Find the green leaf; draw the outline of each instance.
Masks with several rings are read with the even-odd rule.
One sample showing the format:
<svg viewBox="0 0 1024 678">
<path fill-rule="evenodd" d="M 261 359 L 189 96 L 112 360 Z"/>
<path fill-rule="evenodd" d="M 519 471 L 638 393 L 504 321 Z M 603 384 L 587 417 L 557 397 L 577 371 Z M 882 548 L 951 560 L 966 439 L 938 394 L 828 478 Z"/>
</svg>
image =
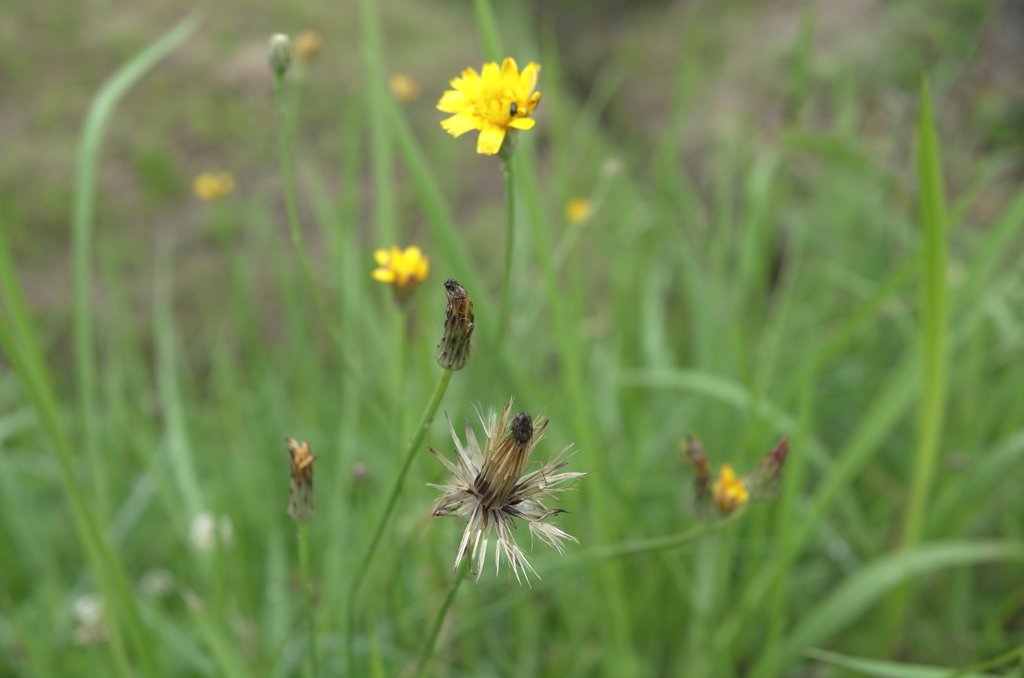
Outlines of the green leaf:
<svg viewBox="0 0 1024 678">
<path fill-rule="evenodd" d="M 956 670 L 948 668 L 914 664 L 909 664 L 853 657 L 817 649 L 808 649 L 805 654 L 814 659 L 870 676 L 875 676 L 879 678 L 947 678 Z M 962 674 L 962 678 L 981 678 L 993 674 L 970 673 L 972 674 Z"/>
<path fill-rule="evenodd" d="M 1024 542 L 956 541 L 929 544 L 883 557 L 857 571 L 829 595 L 803 615 L 799 624 L 789 635 L 785 655 L 794 662 L 806 648 L 825 642 L 836 633 L 849 626 L 889 591 L 916 576 L 953 566 L 974 565 L 1005 560 L 1024 560 Z"/>
</svg>

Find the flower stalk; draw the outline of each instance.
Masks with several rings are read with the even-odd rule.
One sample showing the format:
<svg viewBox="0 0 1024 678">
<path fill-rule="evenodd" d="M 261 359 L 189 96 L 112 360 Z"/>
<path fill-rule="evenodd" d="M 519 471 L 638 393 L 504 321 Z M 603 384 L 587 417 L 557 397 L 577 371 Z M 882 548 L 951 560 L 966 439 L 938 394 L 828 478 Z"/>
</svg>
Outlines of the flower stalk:
<svg viewBox="0 0 1024 678">
<path fill-rule="evenodd" d="M 316 287 L 305 251 L 298 214 L 290 140 L 290 130 L 288 122 L 288 105 L 285 78 L 290 62 L 290 44 L 286 36 L 278 34 L 271 38 L 268 54 L 268 58 L 274 79 L 274 91 L 277 126 L 279 157 L 290 237 L 304 283 L 311 298 L 322 323 L 336 343 L 341 344 L 341 336 L 331 321 L 322 298 Z M 346 354 L 343 350 L 340 355 L 344 368 L 350 371 L 350 365 Z"/>
<path fill-rule="evenodd" d="M 457 346 L 459 351 L 453 353 L 438 351 L 438 361 L 443 370 L 405 452 L 402 465 L 383 513 L 375 528 L 369 545 L 354 573 L 348 595 L 348 617 L 347 640 L 349 667 L 349 675 L 355 675 L 353 649 L 355 622 L 356 597 L 375 554 L 386 527 L 396 506 L 407 474 L 416 453 L 420 448 L 448 386 L 454 371 L 464 367 L 469 354 L 473 323 L 472 302 L 465 289 L 451 278 L 444 285 L 448 301 L 446 309 L 445 333 L 440 346 Z"/>
<path fill-rule="evenodd" d="M 300 444 L 294 439 L 286 438 L 289 448 L 291 479 L 288 512 L 296 524 L 298 553 L 300 570 L 300 584 L 303 601 L 303 610 L 304 622 L 307 630 L 308 648 L 305 664 L 307 678 L 315 678 L 318 674 L 318 665 L 316 635 L 312 610 L 313 602 L 313 592 L 309 564 L 309 551 L 308 522 L 315 516 L 315 504 L 313 490 L 313 463 L 316 457 L 311 454 L 308 443 L 304 441 Z"/>
<path fill-rule="evenodd" d="M 348 631 L 348 648 L 350 659 L 350 672 L 352 676 L 352 655 L 354 634 L 356 597 L 371 563 L 386 527 L 397 503 L 406 476 L 417 451 L 420 447 L 451 379 L 453 371 L 449 369 L 443 369 L 433 393 L 424 411 L 414 436 L 404 455 L 404 460 L 383 513 L 376 526 L 369 545 L 353 576 L 348 597 L 349 618 Z"/>
<path fill-rule="evenodd" d="M 515 222 L 516 218 L 515 173 L 513 158 L 511 155 L 503 158 L 506 194 L 506 221 L 505 254 L 501 293 L 500 311 L 498 322 L 498 339 L 499 345 L 503 341 L 510 312 L 510 285 L 514 244 Z"/>
<path fill-rule="evenodd" d="M 313 604 L 312 600 L 313 596 L 312 584 L 309 565 L 309 551 L 308 522 L 296 522 L 297 532 L 300 572 L 300 583 L 302 590 L 304 619 L 307 630 L 308 650 L 305 664 L 308 678 L 316 678 L 319 666 L 314 618 L 312 611 Z"/>
<path fill-rule="evenodd" d="M 448 612 L 460 585 L 467 575 L 470 565 L 470 560 L 466 559 L 455 571 L 453 580 L 442 604 L 429 627 L 420 651 L 420 655 L 417 664 L 414 678 L 419 678 L 423 675 L 436 646 L 436 641 Z"/>
</svg>

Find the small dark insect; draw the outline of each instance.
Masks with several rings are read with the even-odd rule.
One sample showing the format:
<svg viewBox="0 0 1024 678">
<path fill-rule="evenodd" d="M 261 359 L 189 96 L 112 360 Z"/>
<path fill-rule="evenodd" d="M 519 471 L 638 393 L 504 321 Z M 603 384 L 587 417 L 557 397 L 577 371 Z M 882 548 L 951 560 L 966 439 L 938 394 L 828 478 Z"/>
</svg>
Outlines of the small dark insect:
<svg viewBox="0 0 1024 678">
<path fill-rule="evenodd" d="M 511 102 L 510 105 L 510 115 L 512 116 L 516 116 L 518 109 L 517 105 L 515 102 Z"/>
</svg>

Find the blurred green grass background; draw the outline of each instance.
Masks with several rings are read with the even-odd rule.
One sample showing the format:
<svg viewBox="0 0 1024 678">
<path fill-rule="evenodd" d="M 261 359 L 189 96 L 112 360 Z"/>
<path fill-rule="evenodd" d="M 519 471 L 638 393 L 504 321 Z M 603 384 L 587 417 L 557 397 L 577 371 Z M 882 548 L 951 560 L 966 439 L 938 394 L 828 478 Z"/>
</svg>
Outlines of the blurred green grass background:
<svg viewBox="0 0 1024 678">
<path fill-rule="evenodd" d="M 497 340 L 505 210 L 501 164 L 442 132 L 434 105 L 453 76 L 484 61 L 478 2 L 220 3 L 205 9 L 199 30 L 143 77 L 114 109 L 98 156 L 93 233 L 75 245 L 69 228 L 78 140 L 90 101 L 106 77 L 183 18 L 179 2 L 57 4 L 48 0 L 19 6 L 0 21 L 0 221 L 4 360 L 0 378 L 0 676 L 300 676 L 306 644 L 283 437 L 309 440 L 317 459 L 317 516 L 310 525 L 320 675 L 360 675 L 405 675 L 448 586 L 461 525 L 428 517 L 444 468 L 424 449 L 413 465 L 356 609 L 353 647 L 346 645 L 347 588 L 398 473 L 405 442 L 438 376 L 433 354 L 443 328 L 443 280 L 455 276 L 474 297 L 478 327 L 470 366 L 456 374 L 441 406 L 456 423 L 507 401 L 552 418 L 541 456 L 575 443 L 571 469 L 593 472 L 566 495 L 558 524 L 581 541 L 560 557 L 543 545 L 528 550 L 542 580 L 527 589 L 489 572 L 458 591 L 430 667 L 434 676 L 730 676 L 949 675 L 949 667 L 968 666 L 1019 647 L 1024 623 L 1022 460 L 1024 453 L 1024 325 L 1021 269 L 1024 12 L 1020 3 L 958 0 L 879 2 L 496 3 L 493 9 L 506 54 L 542 64 L 537 128 L 523 135 L 511 304 L 504 341 Z M 784 434 L 794 441 L 780 494 L 721 529 L 672 550 L 614 549 L 690 530 L 691 473 L 678 447 L 685 434 L 699 435 L 713 462 L 748 470 Z M 309 29 L 324 36 L 323 50 L 291 84 L 298 197 L 308 257 L 340 342 L 333 341 L 308 297 L 289 242 L 277 153 L 267 36 Z M 389 289 L 370 279 L 375 248 L 416 244 L 431 258 L 431 272 L 400 324 Z M 207 169 L 232 171 L 238 187 L 224 202 L 206 204 L 191 195 L 192 177 Z M 384 79 L 397 71 L 414 76 L 424 94 L 404 107 L 388 97 Z M 212 550 L 195 547 L 195 518 L 207 512 L 231 529 Z M 80 600 L 105 591 L 104 620 L 84 634 Z M 585 225 L 566 222 L 568 200 L 590 196 L 596 209 Z M 452 445 L 439 415 L 425 442 L 446 453 Z M 937 136 L 921 102 L 922 75 L 929 79 Z M 75 256 L 90 274 L 87 286 L 72 276 Z"/>
</svg>

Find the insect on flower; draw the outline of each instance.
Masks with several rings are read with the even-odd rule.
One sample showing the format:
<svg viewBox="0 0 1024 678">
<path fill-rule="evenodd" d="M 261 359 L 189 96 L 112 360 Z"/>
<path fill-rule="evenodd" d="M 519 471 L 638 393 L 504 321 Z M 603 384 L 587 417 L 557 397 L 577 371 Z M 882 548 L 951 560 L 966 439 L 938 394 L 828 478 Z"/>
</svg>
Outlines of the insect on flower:
<svg viewBox="0 0 1024 678">
<path fill-rule="evenodd" d="M 512 404 L 511 399 L 499 415 L 492 411 L 481 417 L 487 437 L 481 448 L 468 419 L 465 426 L 466 442 L 461 442 L 447 416 L 449 429 L 455 444 L 455 463 L 429 447 L 452 475 L 447 485 L 430 485 L 445 492 L 432 511 L 434 516 L 468 516 L 468 523 L 464 531 L 453 570 L 457 569 L 464 556 L 476 561 L 477 581 L 484 567 L 489 539 L 495 537 L 496 573 L 503 557 L 521 584 L 521 574 L 529 581 L 529 573 L 537 574 L 515 542 L 512 531 L 517 528 L 517 520 L 525 521 L 531 534 L 539 537 L 561 553 L 564 540 L 579 541 L 545 520 L 566 510 L 549 507 L 541 500 L 570 488 L 562 484 L 587 474 L 578 472 L 557 473 L 569 464 L 563 458 L 572 446 L 565 448 L 537 470 L 526 472 L 529 455 L 542 439 L 548 420 L 540 418 L 535 422 L 527 412 L 521 412 L 509 421 Z"/>
<path fill-rule="evenodd" d="M 774 498 L 789 449 L 789 438 L 783 438 L 762 460 L 755 469 L 745 476 L 738 476 L 730 464 L 722 464 L 717 479 L 712 480 L 707 456 L 699 442 L 691 436 L 685 440 L 685 454 L 695 467 L 693 511 L 697 518 L 705 519 L 714 515 L 715 507 L 723 515 L 730 514 L 750 501 L 767 501 Z"/>
</svg>

